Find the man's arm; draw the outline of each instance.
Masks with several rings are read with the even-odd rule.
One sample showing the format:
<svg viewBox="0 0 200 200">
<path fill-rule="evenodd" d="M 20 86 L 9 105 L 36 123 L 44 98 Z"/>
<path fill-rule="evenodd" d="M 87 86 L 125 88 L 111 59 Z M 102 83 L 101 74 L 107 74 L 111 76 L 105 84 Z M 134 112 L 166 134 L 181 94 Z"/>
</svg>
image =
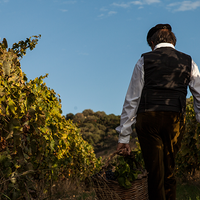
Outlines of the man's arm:
<svg viewBox="0 0 200 200">
<path fill-rule="evenodd" d="M 192 60 L 191 76 L 189 86 L 191 92 L 193 96 L 194 102 L 194 110 L 196 114 L 196 119 L 200 124 L 200 75 L 198 67 L 194 61 Z"/>
<path fill-rule="evenodd" d="M 142 91 L 144 84 L 144 59 L 145 58 L 141 57 L 136 64 L 133 72 L 132 76 L 127 93 L 125 99 L 121 116 L 120 124 L 121 125 L 116 128 L 116 130 L 119 134 L 119 137 L 117 150 L 124 148 L 126 148 L 129 152 L 130 150 L 129 142 L 130 138 L 130 134 L 133 132 L 132 131 L 131 125 L 136 122 L 136 115 L 139 104 Z"/>
</svg>

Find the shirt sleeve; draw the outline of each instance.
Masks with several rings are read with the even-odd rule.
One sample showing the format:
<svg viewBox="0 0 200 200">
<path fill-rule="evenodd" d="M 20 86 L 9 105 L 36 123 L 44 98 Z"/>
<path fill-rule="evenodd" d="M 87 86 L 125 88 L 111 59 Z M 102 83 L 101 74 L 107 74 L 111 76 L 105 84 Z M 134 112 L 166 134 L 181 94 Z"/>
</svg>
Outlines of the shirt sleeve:
<svg viewBox="0 0 200 200">
<path fill-rule="evenodd" d="M 136 123 L 136 116 L 137 111 L 140 101 L 142 90 L 144 86 L 144 59 L 142 56 L 138 61 L 135 66 L 127 92 L 124 103 L 121 116 L 120 124 L 121 125 L 117 127 L 116 130 L 119 134 L 119 137 L 118 142 L 121 143 L 129 143 L 131 132 L 132 134 L 132 130 L 131 125 L 135 123 Z"/>
<path fill-rule="evenodd" d="M 189 86 L 191 92 L 193 96 L 194 102 L 194 110 L 196 114 L 196 119 L 200 124 L 200 75 L 198 67 L 194 61 L 192 59 L 191 75 Z"/>
</svg>

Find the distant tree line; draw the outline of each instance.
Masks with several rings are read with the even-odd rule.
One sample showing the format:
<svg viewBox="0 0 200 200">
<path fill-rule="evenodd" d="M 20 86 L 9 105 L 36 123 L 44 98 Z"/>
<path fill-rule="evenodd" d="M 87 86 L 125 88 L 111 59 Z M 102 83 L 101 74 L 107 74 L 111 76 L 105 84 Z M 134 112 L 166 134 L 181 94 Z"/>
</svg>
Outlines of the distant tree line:
<svg viewBox="0 0 200 200">
<path fill-rule="evenodd" d="M 94 149 L 96 153 L 103 150 L 108 148 L 113 145 L 116 145 L 118 140 L 118 134 L 115 129 L 120 123 L 120 116 L 115 116 L 117 115 L 111 114 L 107 115 L 104 111 L 99 111 L 95 112 L 90 109 L 86 109 L 81 113 L 74 114 L 70 113 L 66 115 L 66 120 L 72 120 L 77 126 L 81 130 L 80 132 L 82 135 L 83 139 L 84 139 L 89 142 L 89 144 L 93 145 Z"/>
</svg>

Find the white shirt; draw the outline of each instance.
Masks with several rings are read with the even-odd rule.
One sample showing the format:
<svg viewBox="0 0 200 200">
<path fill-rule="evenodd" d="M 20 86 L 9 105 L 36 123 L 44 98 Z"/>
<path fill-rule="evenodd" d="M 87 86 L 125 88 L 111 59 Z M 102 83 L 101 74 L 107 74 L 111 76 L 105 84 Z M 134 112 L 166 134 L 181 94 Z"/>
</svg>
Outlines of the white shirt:
<svg viewBox="0 0 200 200">
<path fill-rule="evenodd" d="M 142 90 L 144 86 L 144 57 L 141 57 L 136 64 L 134 69 L 130 83 L 128 89 L 125 99 L 121 116 L 120 124 L 121 125 L 116 128 L 116 130 L 119 134 L 119 138 L 118 142 L 121 143 L 129 143 L 130 137 L 132 130 L 131 125 L 136 123 L 136 119 L 137 115 L 136 115 L 140 101 Z M 198 68 L 198 67 L 194 61 L 192 59 L 191 71 L 191 75 L 189 84 L 189 88 L 194 98 L 194 110 L 196 114 L 196 119 L 200 124 L 200 74 Z M 174 45 L 173 45 L 169 43 L 160 43 L 155 46 L 154 50 L 161 47 L 170 47 L 175 49 Z"/>
</svg>

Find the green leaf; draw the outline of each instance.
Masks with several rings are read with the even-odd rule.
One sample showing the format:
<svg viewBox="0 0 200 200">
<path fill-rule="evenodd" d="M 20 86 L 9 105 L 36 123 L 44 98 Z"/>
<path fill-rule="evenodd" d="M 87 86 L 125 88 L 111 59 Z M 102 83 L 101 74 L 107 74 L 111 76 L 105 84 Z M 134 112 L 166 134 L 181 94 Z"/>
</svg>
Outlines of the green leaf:
<svg viewBox="0 0 200 200">
<path fill-rule="evenodd" d="M 132 185 L 130 181 L 126 178 L 125 181 L 125 188 L 127 188 L 127 189 L 131 187 Z"/>
<path fill-rule="evenodd" d="M 117 179 L 120 186 L 125 187 L 126 187 L 125 182 L 125 177 L 118 177 Z"/>
<path fill-rule="evenodd" d="M 10 72 L 11 64 L 9 61 L 4 60 L 3 62 L 3 66 L 2 67 L 4 76 L 10 76 Z"/>
<path fill-rule="evenodd" d="M 0 154 L 0 163 L 3 163 L 5 159 L 6 161 L 7 157 L 5 154 Z"/>
<path fill-rule="evenodd" d="M 55 141 L 53 140 L 51 140 L 50 145 L 51 151 L 55 150 L 54 149 Z"/>
</svg>

